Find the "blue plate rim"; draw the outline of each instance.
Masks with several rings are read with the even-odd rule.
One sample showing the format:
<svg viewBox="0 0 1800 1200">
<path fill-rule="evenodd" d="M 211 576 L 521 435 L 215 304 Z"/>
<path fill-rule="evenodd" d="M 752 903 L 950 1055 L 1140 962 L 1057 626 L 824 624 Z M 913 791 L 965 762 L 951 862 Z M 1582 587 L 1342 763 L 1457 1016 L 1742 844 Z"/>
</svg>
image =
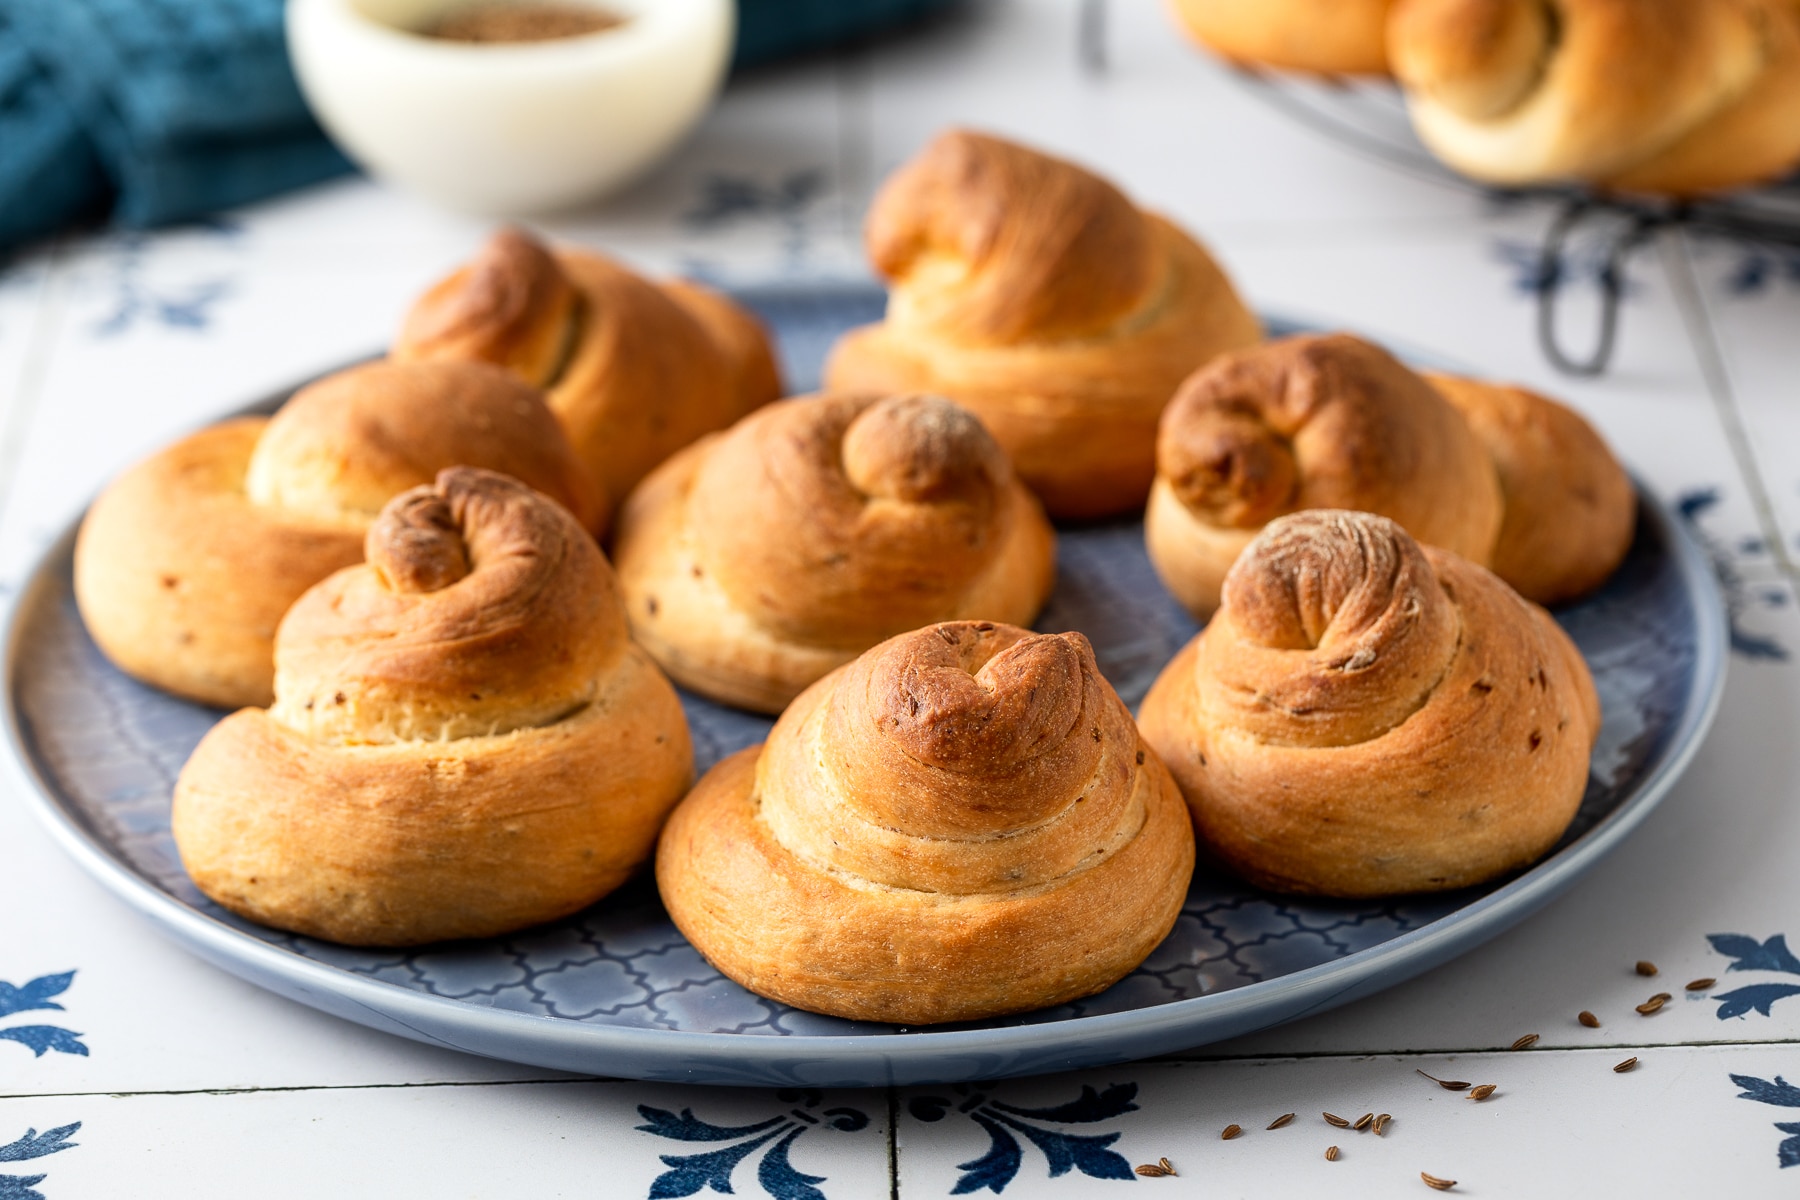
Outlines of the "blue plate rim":
<svg viewBox="0 0 1800 1200">
<path fill-rule="evenodd" d="M 1661 801 L 1695 756 L 1721 704 L 1728 658 L 1728 624 L 1709 558 L 1664 502 L 1634 477 L 1641 503 L 1672 552 L 1693 607 L 1696 632 L 1694 678 L 1668 746 L 1635 792 L 1577 840 L 1493 891 L 1425 925 L 1339 959 L 1229 990 L 1137 1009 L 994 1028 L 871 1034 L 766 1036 L 607 1025 L 486 1007 L 370 979 L 263 941 L 182 902 L 142 876 L 83 828 L 32 761 L 15 692 L 23 629 L 56 571 L 71 558 L 80 515 L 38 557 L 4 610 L 4 772 L 65 852 L 111 893 L 194 954 L 260 987 L 363 1024 L 461 1052 L 554 1069 L 592 1070 L 595 1074 L 753 1086 L 800 1082 L 826 1087 L 955 1082 L 1097 1065 L 1181 1050 L 1314 1014 L 1404 981 L 1485 941 L 1553 900 L 1636 829 Z M 229 414 L 257 411 L 286 390 Z"/>
</svg>

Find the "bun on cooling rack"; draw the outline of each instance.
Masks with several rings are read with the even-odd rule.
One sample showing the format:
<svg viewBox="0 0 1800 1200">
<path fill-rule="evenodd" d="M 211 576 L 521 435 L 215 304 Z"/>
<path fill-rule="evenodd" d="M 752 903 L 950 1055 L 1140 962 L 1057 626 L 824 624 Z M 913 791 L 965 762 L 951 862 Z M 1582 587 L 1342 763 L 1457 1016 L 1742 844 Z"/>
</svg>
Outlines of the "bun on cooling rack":
<svg viewBox="0 0 1800 1200">
<path fill-rule="evenodd" d="M 631 496 L 622 515 L 614 553 L 635 636 L 675 680 L 724 703 L 775 713 L 815 680 L 890 636 L 936 621 L 968 618 L 1028 624 L 1045 602 L 1054 580 L 1055 537 L 1036 500 L 1015 478 L 1004 454 L 974 415 L 941 398 L 824 395 L 783 401 L 758 410 L 724 433 L 705 438 L 658 468 Z"/>
<path fill-rule="evenodd" d="M 1219 612 L 1158 678 L 1141 708 L 1141 729 L 1178 780 L 1203 844 L 1249 881 L 1275 890 L 1343 897 L 1367 897 L 1470 886 L 1527 865 L 1553 846 L 1578 811 L 1601 718 L 1593 682 L 1575 646 L 1546 613 L 1485 570 L 1454 554 L 1419 545 L 1395 522 L 1372 514 L 1325 510 L 1293 514 L 1270 524 L 1231 569 Z"/>
<path fill-rule="evenodd" d="M 691 746 L 675 690 L 629 638 L 612 574 L 594 541 L 566 510 L 511 478 L 459 467 L 389 502 L 367 535 L 367 562 L 338 572 L 308 591 L 283 619 L 276 644 L 275 703 L 231 714 L 204 737 L 178 778 L 171 822 L 184 865 L 200 890 L 242 917 L 349 945 L 398 945 L 495 935 L 573 913 L 615 888 L 649 855 L 662 821 L 691 779 Z"/>
<path fill-rule="evenodd" d="M 232 419 L 182 439 L 126 471 L 104 490 L 83 521 L 75 553 L 75 591 L 88 630 L 111 661 L 135 678 L 200 702 L 225 707 L 268 703 L 272 697 L 274 633 L 287 608 L 314 583 L 362 558 L 364 534 L 389 498 L 463 463 L 505 472 L 556 498 L 592 530 L 604 525 L 605 503 L 537 391 L 497 368 L 476 364 L 393 364 L 384 361 L 342 371 L 300 390 L 275 416 Z"/>
<path fill-rule="evenodd" d="M 1162 218 L 1140 210 L 1112 185 L 1072 164 L 996 138 L 954 130 L 941 136 L 885 182 L 867 219 L 866 239 L 871 259 L 892 286 L 886 319 L 840 338 L 826 366 L 826 386 L 834 392 L 887 395 L 921 392 L 944 395 L 976 413 L 1007 452 L 1016 471 L 1054 517 L 1100 517 L 1140 508 L 1153 477 L 1156 420 L 1181 379 L 1216 354 L 1257 341 L 1260 327 L 1200 244 Z"/>
<path fill-rule="evenodd" d="M 710 289 L 684 281 L 652 283 L 599 254 L 570 248 L 550 250 L 519 229 L 499 230 L 470 262 L 430 288 L 415 304 L 391 353 L 398 360 L 486 361 L 505 366 L 544 391 L 572 442 L 615 506 L 656 465 L 703 434 L 719 429 L 780 394 L 780 382 L 766 333 L 750 313 Z"/>
<path fill-rule="evenodd" d="M 1387 66 L 1385 35 L 1387 15 L 1395 0 L 1172 0 L 1174 16 L 1194 39 L 1232 62 L 1332 75 L 1386 74 Z"/>
<path fill-rule="evenodd" d="M 1800 162 L 1800 4 L 1778 0 L 1398 0 L 1389 26 L 1389 57 L 1422 138 L 1441 159 L 1471 177 L 1503 185 L 1578 182 L 1616 190 L 1685 195 L 1725 189 L 1781 176 Z"/>
<path fill-rule="evenodd" d="M 779 719 L 766 744 L 726 759 L 705 776 L 672 817 L 657 852 L 657 882 L 676 925 L 717 968 L 752 991 L 800 1008 L 854 1019 L 918 1024 L 977 1019 L 1057 1004 L 1102 990 L 1136 967 L 1171 929 L 1187 891 L 1193 860 L 1192 834 L 1174 784 L 1095 665 L 1091 648 L 1081 634 L 1037 635 L 1006 625 L 961 622 L 932 626 L 886 641 L 809 688 Z"/>
<path fill-rule="evenodd" d="M 1622 561 L 1635 531 L 1636 496 L 1628 477 L 1597 433 L 1577 413 L 1527 390 L 1444 375 L 1420 376 L 1370 342 L 1346 334 L 1286 338 L 1222 357 L 1187 380 L 1163 416 L 1158 443 L 1158 473 L 1146 515 L 1146 544 L 1159 575 L 1183 605 L 1202 618 L 1216 608 L 1227 571 L 1264 526 L 1281 515 L 1308 509 L 1354 509 L 1388 516 L 1417 538 L 1492 568 L 1528 598 L 1545 604 L 1576 598 L 1602 583 Z"/>
</svg>

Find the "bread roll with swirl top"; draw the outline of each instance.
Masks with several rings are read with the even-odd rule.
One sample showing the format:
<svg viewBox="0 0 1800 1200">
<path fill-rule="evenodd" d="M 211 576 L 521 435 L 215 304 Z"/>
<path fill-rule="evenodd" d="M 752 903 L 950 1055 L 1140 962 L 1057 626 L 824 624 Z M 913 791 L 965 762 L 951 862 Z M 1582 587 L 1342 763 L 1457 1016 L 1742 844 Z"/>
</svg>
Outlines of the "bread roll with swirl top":
<svg viewBox="0 0 1800 1200">
<path fill-rule="evenodd" d="M 887 637 L 936 621 L 965 618 L 1027 623 L 1036 616 L 1054 584 L 1054 536 L 1036 500 L 1014 477 L 1004 454 L 973 415 L 941 398 L 924 396 L 876 398 L 826 395 L 784 401 L 757 411 L 725 433 L 705 439 L 664 464 L 632 495 L 622 515 L 615 556 L 635 636 L 673 678 L 696 692 L 741 707 L 777 713 L 805 687 Z"/>
<path fill-rule="evenodd" d="M 1158 677 L 1140 711 L 1143 736 L 1162 755 L 1182 788 L 1202 843 L 1251 882 L 1273 890 L 1354 898 L 1468 887 L 1530 864 L 1557 842 L 1580 806 L 1601 714 L 1591 677 L 1574 645 L 1542 609 L 1524 600 L 1489 572 L 1451 553 L 1417 544 L 1398 524 L 1373 514 L 1326 510 L 1297 513 L 1272 523 L 1230 570 L 1219 613 Z"/>
<path fill-rule="evenodd" d="M 1173 15 L 1190 36 L 1230 62 L 1331 75 L 1378 75 L 1387 73 L 1386 34 L 1387 15 L 1395 0 L 1171 0 Z"/>
<path fill-rule="evenodd" d="M 844 335 L 825 367 L 827 389 L 846 393 L 943 395 L 977 413 L 1053 517 L 1099 517 L 1141 507 L 1154 471 L 1155 421 L 1182 377 L 1220 352 L 1256 342 L 1260 327 L 1200 244 L 1162 218 L 1140 210 L 1110 184 L 1071 164 L 996 138 L 956 130 L 941 136 L 885 183 L 867 219 L 866 240 L 872 262 L 891 285 L 887 319 Z"/>
<path fill-rule="evenodd" d="M 1376 512 L 1397 520 L 1418 538 L 1485 562 L 1502 521 L 1502 496 L 1491 459 L 1460 414 L 1423 380 L 1377 346 L 1346 335 L 1290 337 L 1222 358 L 1187 379 L 1162 419 L 1157 448 L 1158 473 L 1146 515 L 1146 536 L 1153 564 L 1176 597 L 1199 617 L 1216 609 L 1225 572 L 1268 522 L 1284 514 L 1308 508 L 1345 508 Z"/>
<path fill-rule="evenodd" d="M 1006 625 L 962 622 L 932 626 L 888 640 L 809 688 L 779 719 L 767 743 L 727 759 L 707 774 L 674 814 L 657 850 L 657 885 L 677 926 L 717 968 L 752 991 L 800 1008 L 853 1019 L 918 1024 L 977 1019 L 1057 1004 L 1102 990 L 1136 967 L 1170 930 L 1186 894 L 1194 857 L 1189 823 L 1169 774 L 1141 740 L 1127 710 L 1097 670 L 1090 645 L 1080 634 L 1037 635 Z"/>
<path fill-rule="evenodd" d="M 1398 0 L 1389 25 L 1389 53 L 1394 71 L 1406 90 L 1414 124 L 1424 141 L 1451 166 L 1478 179 L 1508 186 L 1577 181 L 1617 190 L 1683 195 L 1714 191 L 1781 176 L 1800 162 L 1800 4 L 1778 0 Z"/>
<path fill-rule="evenodd" d="M 1543 604 L 1575 599 L 1601 584 L 1623 560 L 1635 531 L 1636 495 L 1628 477 L 1599 435 L 1574 411 L 1525 389 L 1441 374 L 1417 375 L 1378 347 L 1346 334 L 1287 338 L 1221 359 L 1189 378 L 1164 416 L 1158 442 L 1158 474 L 1146 516 L 1146 538 L 1152 562 L 1169 589 L 1199 618 L 1216 609 L 1224 574 L 1261 528 L 1278 515 L 1310 508 L 1349 508 L 1394 518 L 1415 537 L 1492 568 L 1525 596 Z"/>
<path fill-rule="evenodd" d="M 608 509 L 539 393 L 498 368 L 479 364 L 397 364 L 383 362 L 344 370 L 299 390 L 273 418 L 235 418 L 182 439 L 127 471 L 105 489 L 83 521 L 75 553 L 75 591 L 88 630 L 116 666 L 142 681 L 207 704 L 229 708 L 272 700 L 274 633 L 287 608 L 313 584 L 361 559 L 369 525 L 392 496 L 430 481 L 442 468 L 462 464 L 490 468 L 517 477 L 569 507 L 587 529 L 602 529 Z"/>
<path fill-rule="evenodd" d="M 777 397 L 782 389 L 766 333 L 750 313 L 708 289 L 686 282 L 652 283 L 599 254 L 566 247 L 551 251 L 522 230 L 507 227 L 495 233 L 471 262 L 429 288 L 410 311 L 392 353 L 397 360 L 484 361 L 504 366 L 543 390 L 579 454 L 616 506 L 649 471 L 678 449 Z"/>
<path fill-rule="evenodd" d="M 283 929 L 353 945 L 405 945 L 499 934 L 576 912 L 615 888 L 649 855 L 661 823 L 691 779 L 691 744 L 679 700 L 653 663 L 630 642 L 612 573 L 591 538 L 564 509 L 520 483 L 490 472 L 457 467 L 390 502 L 367 536 L 367 563 L 338 572 L 306 593 L 282 621 L 277 643 L 276 701 L 270 709 L 242 709 L 209 731 L 179 775 L 172 826 L 185 868 L 201 891 L 239 915 Z"/>
</svg>

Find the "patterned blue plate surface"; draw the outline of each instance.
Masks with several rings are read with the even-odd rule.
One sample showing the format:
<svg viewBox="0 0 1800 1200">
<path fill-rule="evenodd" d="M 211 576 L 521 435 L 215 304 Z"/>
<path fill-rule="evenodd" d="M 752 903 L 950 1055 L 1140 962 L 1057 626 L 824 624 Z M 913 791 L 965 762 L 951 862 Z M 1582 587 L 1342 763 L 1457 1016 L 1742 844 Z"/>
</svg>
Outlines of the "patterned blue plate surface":
<svg viewBox="0 0 1800 1200">
<path fill-rule="evenodd" d="M 1267 895 L 1203 868 L 1174 931 L 1140 968 L 1102 995 L 1054 1009 L 991 1022 L 918 1031 L 819 1017 L 758 997 L 723 978 L 673 928 L 646 878 L 574 918 L 508 938 L 389 952 L 344 948 L 255 926 L 204 899 L 182 871 L 168 828 L 169 801 L 176 773 L 218 714 L 139 685 L 112 669 L 87 636 L 71 597 L 72 530 L 43 560 L 11 612 L 6 691 L 10 765 L 66 848 L 103 883 L 202 957 L 273 991 L 369 1026 L 478 1054 L 592 1074 L 728 1084 L 874 1085 L 956 1081 L 1075 1068 L 1185 1048 L 1315 1013 L 1395 984 L 1489 938 L 1558 894 L 1643 819 L 1689 759 L 1712 716 L 1723 681 L 1725 622 L 1705 558 L 1662 507 L 1646 498 L 1631 555 L 1603 591 L 1556 614 L 1592 664 L 1606 711 L 1584 806 L 1562 844 L 1535 868 L 1493 887 L 1374 903 L 1304 902 Z M 1159 670 L 1197 628 L 1158 584 L 1143 550 L 1141 524 L 1129 522 L 1061 530 L 1057 589 L 1038 627 L 1087 633 L 1109 680 L 1135 706 Z M 841 329 L 880 315 L 881 294 L 864 287 L 743 292 L 779 335 L 791 383 L 814 387 L 825 349 Z M 685 696 L 700 769 L 765 736 L 769 721 Z"/>
</svg>

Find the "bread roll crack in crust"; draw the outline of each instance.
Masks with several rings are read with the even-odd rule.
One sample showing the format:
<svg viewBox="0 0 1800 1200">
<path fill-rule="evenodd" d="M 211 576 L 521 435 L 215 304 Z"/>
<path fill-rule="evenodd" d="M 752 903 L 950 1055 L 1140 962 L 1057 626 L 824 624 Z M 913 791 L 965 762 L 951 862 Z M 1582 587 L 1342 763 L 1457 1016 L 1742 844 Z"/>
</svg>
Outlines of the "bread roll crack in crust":
<svg viewBox="0 0 1800 1200">
<path fill-rule="evenodd" d="M 1078 634 L 1042 635 L 987 621 L 932 626 L 888 640 L 806 690 L 780 718 L 766 745 L 736 754 L 711 770 L 672 817 L 658 850 L 658 885 L 677 926 L 716 967 L 751 990 L 804 1009 L 857 1019 L 917 1024 L 976 1019 L 1053 1005 L 1105 989 L 1140 963 L 1173 927 L 1194 863 L 1192 834 L 1172 778 L 1140 739 L 1127 709 L 1098 673 L 1089 644 Z"/>
<path fill-rule="evenodd" d="M 1554 845 L 1578 810 L 1601 717 L 1592 680 L 1574 645 L 1546 613 L 1485 570 L 1449 552 L 1421 546 L 1393 521 L 1367 513 L 1315 509 L 1272 522 L 1232 567 L 1214 620 L 1166 668 L 1143 703 L 1143 737 L 1164 757 L 1186 797 L 1200 840 L 1247 880 L 1273 890 L 1356 898 L 1470 886 L 1527 865 Z"/>
<path fill-rule="evenodd" d="M 989 136 L 951 130 L 886 181 L 866 221 L 866 241 L 872 263 L 892 284 L 886 321 L 847 333 L 834 348 L 826 367 L 826 387 L 844 393 L 941 393 L 975 413 L 1005 449 L 1020 477 L 1055 517 L 1099 517 L 1141 507 L 1152 476 L 1156 418 L 1183 376 L 1222 351 L 1254 343 L 1261 331 L 1216 264 L 1197 242 L 1162 218 L 1139 209 L 1112 185 L 1070 163 Z"/>
<path fill-rule="evenodd" d="M 565 510 L 512 479 L 458 467 L 389 503 L 367 535 L 367 563 L 338 572 L 300 597 L 277 635 L 275 705 L 236 712 L 208 733 L 180 774 L 172 824 L 185 867 L 202 891 L 236 913 L 267 924 L 352 945 L 396 945 L 495 935 L 576 912 L 619 885 L 649 855 L 663 818 L 687 787 L 692 746 L 674 690 L 629 638 L 612 573 L 592 540 Z"/>
<path fill-rule="evenodd" d="M 1054 535 L 1036 500 L 1015 478 L 1005 456 L 976 418 L 941 397 L 825 396 L 783 400 L 682 452 L 652 474 L 630 499 L 622 516 L 615 554 L 635 636 L 677 681 L 705 696 L 744 707 L 777 713 L 806 686 L 886 638 L 936 621 L 970 618 L 1022 623 L 1033 620 L 1054 584 Z"/>
</svg>

